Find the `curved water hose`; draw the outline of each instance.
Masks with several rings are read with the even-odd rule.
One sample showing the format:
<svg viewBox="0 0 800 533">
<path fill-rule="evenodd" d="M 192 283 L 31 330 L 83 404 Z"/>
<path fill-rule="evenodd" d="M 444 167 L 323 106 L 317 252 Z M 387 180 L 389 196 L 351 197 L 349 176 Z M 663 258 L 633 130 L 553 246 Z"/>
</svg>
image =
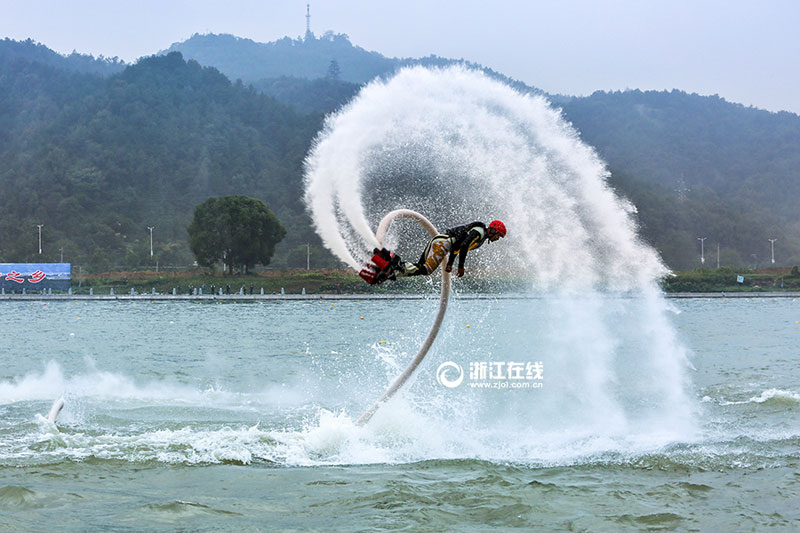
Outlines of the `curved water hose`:
<svg viewBox="0 0 800 533">
<path fill-rule="evenodd" d="M 50 423 L 55 424 L 57 418 L 59 414 L 65 405 L 65 401 L 62 397 L 53 402 L 51 409 L 48 414 L 47 419 Z"/>
<path fill-rule="evenodd" d="M 432 327 L 418 353 L 405 370 L 391 385 L 387 390 L 358 420 L 356 424 L 360 426 L 368 422 L 381 405 L 388 400 L 401 388 L 424 358 L 437 335 L 445 314 L 450 294 L 450 274 L 442 268 L 442 283 L 439 310 Z M 389 227 L 393 220 L 397 218 L 409 218 L 418 222 L 432 237 L 438 234 L 437 230 L 429 220 L 422 215 L 414 211 L 406 209 L 400 209 L 388 213 L 381 221 L 376 232 L 376 236 L 382 247 Z"/>
</svg>

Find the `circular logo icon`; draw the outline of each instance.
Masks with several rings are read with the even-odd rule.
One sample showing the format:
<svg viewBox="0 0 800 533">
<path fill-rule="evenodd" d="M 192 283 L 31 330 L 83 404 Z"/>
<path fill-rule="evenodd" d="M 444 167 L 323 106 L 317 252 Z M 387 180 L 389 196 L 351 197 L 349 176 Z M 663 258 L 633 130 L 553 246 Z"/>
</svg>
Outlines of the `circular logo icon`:
<svg viewBox="0 0 800 533">
<path fill-rule="evenodd" d="M 453 388 L 457 387 L 462 383 L 464 376 L 464 372 L 462 367 L 456 363 L 451 361 L 441 363 L 436 372 L 437 381 L 442 385 L 449 388 Z M 448 373 L 450 369 L 454 369 L 458 373 L 455 379 L 448 379 Z"/>
</svg>

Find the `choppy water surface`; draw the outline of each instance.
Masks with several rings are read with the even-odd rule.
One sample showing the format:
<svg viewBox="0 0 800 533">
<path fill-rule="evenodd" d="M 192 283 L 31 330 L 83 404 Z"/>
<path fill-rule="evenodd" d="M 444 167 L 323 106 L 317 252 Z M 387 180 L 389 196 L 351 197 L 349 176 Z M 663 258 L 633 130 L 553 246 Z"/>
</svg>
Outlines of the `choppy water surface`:
<svg viewBox="0 0 800 533">
<path fill-rule="evenodd" d="M 694 300 L 667 302 L 669 320 L 686 349 L 686 374 L 665 373 L 642 338 L 659 339 L 658 323 L 649 337 L 626 329 L 647 321 L 631 318 L 646 312 L 653 304 L 613 297 L 601 301 L 479 300 L 455 298 L 438 340 L 410 387 L 362 429 L 353 424 L 415 353 L 436 311 L 436 301 L 317 301 L 216 305 L 191 303 L 9 302 L 0 305 L 0 529 L 25 530 L 327 530 L 406 529 L 413 530 L 560 529 L 593 530 L 794 530 L 800 519 L 800 304 L 794 300 Z M 541 363 L 541 388 L 478 387 L 468 371 L 481 363 Z M 437 383 L 436 368 L 450 360 L 465 369 L 464 383 L 452 389 Z M 582 306 L 602 309 L 607 323 L 554 327 L 553 321 L 578 317 Z M 53 401 L 62 395 L 67 401 L 56 428 L 45 419 Z"/>
</svg>

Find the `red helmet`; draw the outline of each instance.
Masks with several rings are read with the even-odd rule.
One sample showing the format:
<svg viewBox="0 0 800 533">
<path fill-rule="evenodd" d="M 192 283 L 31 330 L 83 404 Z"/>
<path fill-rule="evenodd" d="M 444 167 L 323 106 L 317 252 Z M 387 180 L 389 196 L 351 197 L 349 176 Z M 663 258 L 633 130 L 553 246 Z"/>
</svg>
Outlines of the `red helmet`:
<svg viewBox="0 0 800 533">
<path fill-rule="evenodd" d="M 489 228 L 491 228 L 495 230 L 503 237 L 505 237 L 507 232 L 506 228 L 503 222 L 499 220 L 494 220 L 489 224 Z"/>
</svg>

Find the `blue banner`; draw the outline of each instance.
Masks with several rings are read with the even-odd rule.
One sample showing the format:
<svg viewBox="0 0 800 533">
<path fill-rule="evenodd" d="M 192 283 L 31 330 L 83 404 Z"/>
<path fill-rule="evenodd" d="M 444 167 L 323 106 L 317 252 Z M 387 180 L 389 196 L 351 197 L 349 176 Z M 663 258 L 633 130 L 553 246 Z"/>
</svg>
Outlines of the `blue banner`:
<svg viewBox="0 0 800 533">
<path fill-rule="evenodd" d="M 71 273 L 71 263 L 0 263 L 0 286 L 7 292 L 21 291 L 24 287 L 27 291 L 35 291 L 47 289 L 68 290 L 70 285 Z"/>
</svg>

